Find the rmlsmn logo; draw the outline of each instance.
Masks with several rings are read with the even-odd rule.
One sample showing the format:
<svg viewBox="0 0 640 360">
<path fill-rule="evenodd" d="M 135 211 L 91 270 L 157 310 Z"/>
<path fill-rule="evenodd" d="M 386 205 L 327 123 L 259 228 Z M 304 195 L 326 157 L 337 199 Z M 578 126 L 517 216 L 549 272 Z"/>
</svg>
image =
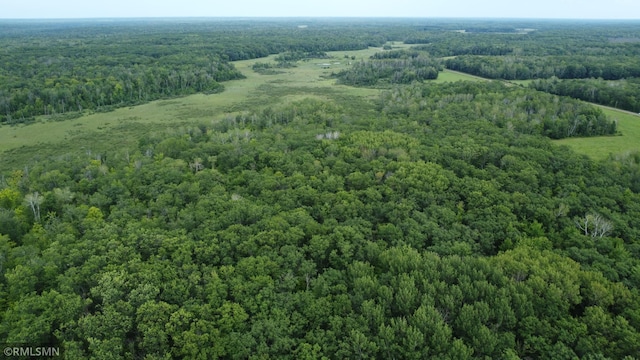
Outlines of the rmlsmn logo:
<svg viewBox="0 0 640 360">
<path fill-rule="evenodd" d="M 49 358 L 60 357 L 61 353 L 60 348 L 56 347 L 49 347 L 27 346 L 5 346 L 3 351 L 3 355 L 7 358 Z"/>
</svg>

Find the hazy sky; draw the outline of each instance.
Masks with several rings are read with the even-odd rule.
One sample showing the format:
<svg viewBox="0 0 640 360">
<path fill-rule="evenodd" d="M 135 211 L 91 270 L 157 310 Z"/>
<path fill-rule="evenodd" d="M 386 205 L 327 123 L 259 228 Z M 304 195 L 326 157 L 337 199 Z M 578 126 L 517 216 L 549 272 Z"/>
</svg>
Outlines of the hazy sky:
<svg viewBox="0 0 640 360">
<path fill-rule="evenodd" d="M 0 0 L 0 18 L 84 18 L 107 17 L 267 17 L 320 17 L 329 16 L 352 17 L 444 17 L 536 18 L 582 18 L 605 19 L 640 19 L 640 0 L 469 0 L 319 0 L 313 1 L 295 0 L 100 0 Z"/>
</svg>

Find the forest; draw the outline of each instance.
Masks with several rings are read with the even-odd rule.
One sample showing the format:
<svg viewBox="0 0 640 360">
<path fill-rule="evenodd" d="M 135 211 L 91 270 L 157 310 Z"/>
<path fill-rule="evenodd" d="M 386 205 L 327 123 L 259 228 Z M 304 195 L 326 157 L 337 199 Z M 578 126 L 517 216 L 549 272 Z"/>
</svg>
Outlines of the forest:
<svg viewBox="0 0 640 360">
<path fill-rule="evenodd" d="M 637 85 L 631 57 L 640 55 L 640 23 L 400 19 L 303 19 L 294 19 L 93 22 L 0 22 L 0 131 L 53 121 L 62 126 L 69 118 L 162 99 L 189 104 L 179 96 L 196 93 L 222 97 L 231 83 L 254 75 L 242 72 L 236 60 L 256 59 L 247 69 L 271 81 L 266 99 L 241 102 L 242 109 L 208 121 L 183 120 L 135 133 L 135 146 L 65 152 L 43 155 L 3 173 L 0 179 L 0 343 L 60 347 L 67 359 L 639 359 L 640 329 L 640 151 L 614 154 L 599 162 L 554 142 L 554 138 L 587 137 L 595 141 L 620 135 L 616 121 L 592 103 L 634 107 L 638 99 L 622 100 Z M 562 78 L 552 71 L 523 87 L 499 72 L 514 64 L 532 71 L 554 63 L 597 68 L 601 62 L 620 63 L 631 66 L 615 80 L 598 77 Z M 493 77 L 469 69 L 485 65 L 496 71 L 495 81 L 438 81 L 446 69 Z M 309 88 L 287 87 L 289 72 L 304 67 Z M 352 60 L 353 51 L 376 47 L 367 59 Z M 344 69 L 321 69 L 315 62 L 341 62 Z M 310 85 L 321 80 L 335 81 L 326 89 Z M 532 61 L 512 62 L 515 55 Z"/>
<path fill-rule="evenodd" d="M 323 24 L 319 29 L 291 35 L 291 28 L 265 21 L 255 23 L 237 22 L 189 22 L 185 24 L 160 21 L 152 24 L 123 21 L 119 26 L 84 24 L 80 26 L 60 24 L 18 22 L 18 28 L 26 28 L 28 35 L 14 29 L 8 24 L 0 37 L 0 123 L 21 123 L 40 115 L 62 114 L 87 110 L 108 110 L 114 107 L 133 105 L 156 99 L 196 93 L 221 91 L 223 86 L 220 82 L 241 77 L 228 61 L 256 58 L 283 52 L 320 52 L 330 50 L 350 50 L 382 45 L 388 39 L 382 35 L 350 30 L 339 24 Z"/>
<path fill-rule="evenodd" d="M 391 51 L 375 54 L 371 60 L 358 62 L 353 65 L 349 70 L 344 70 L 336 75 L 341 84 L 357 86 L 374 86 L 379 82 L 395 84 L 410 84 L 417 81 L 436 79 L 439 71 L 443 69 L 438 59 L 434 59 L 422 55 L 417 52 L 397 51 Z"/>
<path fill-rule="evenodd" d="M 615 82 L 610 82 L 606 81 L 601 78 L 595 79 L 574 79 L 561 81 L 554 77 L 547 79 L 539 79 L 531 83 L 529 86 L 535 89 L 558 95 L 567 96 L 591 102 L 605 105 L 638 113 L 640 112 L 640 104 L 638 100 L 638 94 L 640 94 L 640 80 L 636 78 L 623 79 Z"/>
</svg>

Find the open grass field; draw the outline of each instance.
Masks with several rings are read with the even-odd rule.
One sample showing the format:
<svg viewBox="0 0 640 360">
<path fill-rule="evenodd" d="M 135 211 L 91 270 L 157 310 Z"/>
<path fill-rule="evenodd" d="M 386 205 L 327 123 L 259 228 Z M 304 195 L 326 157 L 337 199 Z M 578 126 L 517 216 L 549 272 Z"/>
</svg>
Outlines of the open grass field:
<svg viewBox="0 0 640 360">
<path fill-rule="evenodd" d="M 135 148 L 139 138 L 147 133 L 160 132 L 175 128 L 193 126 L 198 124 L 215 122 L 225 117 L 248 111 L 259 111 L 264 108 L 311 97 L 352 104 L 356 102 L 376 98 L 381 90 L 337 85 L 331 74 L 347 68 L 354 62 L 367 59 L 382 48 L 370 48 L 366 50 L 329 52 L 330 59 L 315 59 L 299 62 L 297 68 L 279 69 L 279 73 L 274 75 L 263 75 L 252 71 L 252 65 L 258 62 L 271 62 L 275 56 L 236 62 L 234 64 L 247 78 L 225 82 L 225 92 L 209 95 L 198 94 L 174 99 L 160 100 L 137 106 L 121 108 L 110 112 L 86 114 L 78 118 L 58 121 L 45 117 L 40 117 L 33 124 L 10 126 L 6 125 L 0 126 L 0 174 L 23 166 L 31 160 L 45 159 L 52 155 L 62 155 L 79 151 L 103 152 L 115 149 Z M 466 74 L 444 71 L 436 82 L 471 80 L 475 78 Z M 397 49 L 410 47 L 403 44 L 391 44 Z"/>
<path fill-rule="evenodd" d="M 555 144 L 568 146 L 577 152 L 588 156 L 596 160 L 606 159 L 609 155 L 623 154 L 629 152 L 640 151 L 640 115 L 634 114 L 629 112 L 595 104 L 602 109 L 609 117 L 618 120 L 618 129 L 619 135 L 613 136 L 594 137 L 586 138 L 574 138 L 554 140 Z M 479 80 L 488 80 L 483 78 L 459 72 L 449 70 L 445 70 L 439 77 L 437 81 Z M 534 80 L 512 80 L 507 83 L 526 86 Z"/>
<path fill-rule="evenodd" d="M 134 148 L 139 138 L 147 133 L 164 131 L 168 129 L 214 122 L 228 116 L 247 111 L 259 111 L 264 108 L 309 97 L 346 101 L 356 98 L 366 99 L 377 96 L 381 90 L 335 86 L 335 80 L 327 77 L 333 72 L 337 72 L 349 66 L 349 62 L 365 59 L 381 49 L 373 48 L 367 50 L 331 53 L 332 59 L 318 59 L 299 63 L 298 67 L 284 70 L 278 75 L 261 75 L 252 70 L 252 65 L 257 62 L 270 62 L 273 57 L 234 62 L 235 66 L 245 75 L 246 79 L 224 82 L 225 92 L 209 95 L 198 94 L 174 99 L 160 100 L 137 106 L 121 108 L 111 112 L 87 114 L 75 119 L 56 121 L 41 116 L 33 124 L 12 126 L 6 125 L 0 126 L 0 174 L 21 167 L 33 159 L 44 159 L 52 155 L 59 155 L 79 151 L 103 152 L 115 149 Z M 330 66 L 321 66 L 329 62 Z"/>
<path fill-rule="evenodd" d="M 30 161 L 80 151 L 103 152 L 118 149 L 135 148 L 139 138 L 149 133 L 166 131 L 171 129 L 215 122 L 225 117 L 248 111 L 252 112 L 309 97 L 330 100 L 351 105 L 377 98 L 381 90 L 337 85 L 330 75 L 349 67 L 352 62 L 368 59 L 381 48 L 370 48 L 366 50 L 330 52 L 330 59 L 315 59 L 299 62 L 297 68 L 281 69 L 274 75 L 263 75 L 252 71 L 252 65 L 257 62 L 271 62 L 275 56 L 265 58 L 234 62 L 235 66 L 245 75 L 246 79 L 224 82 L 225 92 L 209 95 L 198 94 L 179 98 L 156 101 L 137 106 L 121 108 L 111 112 L 87 114 L 75 119 L 56 121 L 43 117 L 38 118 L 35 123 L 15 126 L 0 125 L 0 174 L 23 166 Z M 610 154 L 636 150 L 640 149 L 640 117 L 622 112 L 606 109 L 608 115 L 618 119 L 621 136 L 580 139 L 571 139 L 556 141 L 597 159 L 604 158 Z M 448 82 L 466 80 L 487 80 L 482 78 L 454 71 L 444 70 L 434 82 Z M 405 48 L 409 45 L 393 44 L 393 48 Z"/>
<path fill-rule="evenodd" d="M 610 117 L 618 120 L 618 130 L 621 136 L 608 136 L 593 138 L 574 138 L 558 140 L 553 141 L 557 144 L 566 145 L 570 147 L 575 151 L 586 155 L 594 159 L 598 160 L 606 158 L 611 154 L 615 155 L 630 152 L 640 151 L 640 116 L 623 111 L 607 108 L 603 108 L 604 112 Z"/>
<path fill-rule="evenodd" d="M 436 82 L 459 81 L 489 81 L 489 79 L 484 78 L 452 70 L 446 69 L 438 75 L 438 79 L 434 81 Z"/>
</svg>

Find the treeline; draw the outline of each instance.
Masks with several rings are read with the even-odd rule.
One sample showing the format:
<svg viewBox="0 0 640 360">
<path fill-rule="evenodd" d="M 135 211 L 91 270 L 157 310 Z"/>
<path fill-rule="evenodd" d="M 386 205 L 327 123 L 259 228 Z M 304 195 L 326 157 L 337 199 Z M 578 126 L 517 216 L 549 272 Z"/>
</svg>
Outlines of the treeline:
<svg viewBox="0 0 640 360">
<path fill-rule="evenodd" d="M 309 52 L 299 51 L 289 51 L 279 54 L 275 58 L 276 62 L 294 62 L 302 60 L 315 59 L 323 59 L 328 57 L 327 53 L 323 51 L 313 51 Z"/>
<path fill-rule="evenodd" d="M 540 79 L 530 83 L 529 87 L 542 91 L 563 96 L 567 96 L 638 113 L 640 110 L 640 81 L 636 78 L 616 81 L 614 82 L 601 79 L 586 79 L 560 80 L 557 78 Z"/>
<path fill-rule="evenodd" d="M 214 92 L 223 90 L 220 82 L 242 76 L 227 62 L 284 53 L 291 63 L 302 54 L 320 56 L 326 52 L 364 49 L 370 46 L 380 47 L 388 41 L 401 41 L 420 45 L 419 49 L 431 58 L 457 56 L 446 63 L 450 68 L 492 78 L 517 79 L 556 77 L 617 79 L 640 76 L 640 69 L 635 59 L 640 50 L 640 42 L 636 41 L 637 27 L 634 23 L 577 23 L 568 28 L 566 24 L 551 22 L 448 23 L 439 21 L 426 25 L 420 20 L 380 20 L 372 23 L 350 19 L 319 20 L 315 19 L 277 20 L 166 20 L 86 22 L 81 20 L 66 22 L 29 21 L 4 21 L 0 23 L 0 123 L 28 121 L 33 116 L 128 105 L 160 98 L 199 92 Z M 420 63 L 369 63 L 357 65 L 358 72 L 342 74 L 346 84 L 371 86 L 383 77 L 383 82 L 404 83 L 434 78 L 441 65 Z M 453 30 L 474 29 L 479 32 L 461 34 Z M 398 71 L 400 66 L 407 66 L 407 71 Z"/>
<path fill-rule="evenodd" d="M 513 45 L 495 44 L 487 39 L 482 41 L 468 34 L 463 35 L 454 33 L 418 33 L 404 40 L 404 44 L 410 44 L 415 45 L 412 49 L 428 52 L 431 56 L 438 57 L 445 57 L 465 55 L 488 55 L 497 56 L 511 54 L 514 50 Z"/>
<path fill-rule="evenodd" d="M 184 56 L 185 64 L 168 64 L 161 61 L 151 64 L 138 64 L 128 67 L 120 65 L 113 66 L 104 64 L 84 67 L 75 60 L 73 67 L 64 61 L 59 64 L 60 69 L 21 80 L 7 81 L 4 86 L 14 86 L 10 89 L 0 89 L 0 122 L 13 123 L 22 122 L 35 116 L 62 114 L 69 112 L 77 112 L 87 109 L 97 109 L 136 104 L 161 98 L 191 94 L 196 92 L 211 93 L 222 91 L 223 87 L 219 82 L 244 77 L 233 66 L 218 59 L 205 58 L 198 61 L 191 56 Z"/>
<path fill-rule="evenodd" d="M 266 75 L 274 75 L 283 73 L 279 69 L 291 68 L 298 66 L 294 63 L 284 61 L 286 62 L 278 62 L 274 63 L 266 62 L 257 62 L 252 65 L 252 70 L 259 74 Z"/>
<path fill-rule="evenodd" d="M 369 58 L 374 60 L 391 59 L 415 59 L 421 56 L 420 52 L 413 49 L 409 50 L 404 49 L 402 50 L 394 50 L 379 52 L 377 52 Z M 422 54 L 424 57 L 424 52 Z"/>
<path fill-rule="evenodd" d="M 354 86 L 373 86 L 385 84 L 409 84 L 415 81 L 421 82 L 425 80 L 437 79 L 439 71 L 443 70 L 440 60 L 416 52 L 396 51 L 385 53 L 378 53 L 371 57 L 370 61 L 362 61 L 354 63 L 351 68 L 342 71 L 336 74 L 339 83 Z"/>
<path fill-rule="evenodd" d="M 2 56 L 5 64 L 0 71 L 0 122 L 20 122 L 38 115 L 50 115 L 90 109 L 97 109 L 136 104 L 160 98 L 190 94 L 197 92 L 211 93 L 221 91 L 223 87 L 220 82 L 243 77 L 231 64 L 221 58 L 219 54 L 212 54 L 205 50 L 195 50 L 189 45 L 176 44 L 152 46 L 144 43 L 131 45 L 122 43 L 115 51 L 107 41 L 89 45 L 81 44 L 79 40 L 77 44 L 60 46 L 55 43 L 41 47 L 26 43 Z M 152 38 L 146 41 L 156 41 Z"/>
<path fill-rule="evenodd" d="M 637 160 L 597 164 L 536 134 L 499 124 L 530 116 L 526 106 L 513 106 L 513 113 L 485 113 L 480 96 L 515 101 L 501 85 L 462 83 L 406 87 L 407 95 L 382 98 L 386 105 L 373 117 L 335 103 L 307 100 L 206 124 L 145 136 L 137 148 L 116 150 L 104 155 L 84 153 L 33 163 L 5 178 L 0 189 L 0 337 L 6 342 L 61 346 L 69 358 L 328 358 L 559 358 L 597 357 L 611 360 L 636 356 L 640 335 L 640 254 L 638 250 L 640 202 Z M 404 104 L 408 111 L 403 116 L 389 111 L 388 106 Z M 518 89 L 520 95 L 534 91 Z"/>
<path fill-rule="evenodd" d="M 562 79 L 602 78 L 606 80 L 616 80 L 633 77 L 640 77 L 640 66 L 635 57 L 625 56 L 620 57 L 604 56 L 600 57 L 556 56 L 541 57 L 537 56 L 507 56 L 499 57 L 477 56 L 458 56 L 458 57 L 446 60 L 445 64 L 447 68 L 483 77 L 494 79 L 519 80 L 534 79 L 556 77 Z"/>
<path fill-rule="evenodd" d="M 614 22 L 610 23 L 596 22 L 582 22 L 569 25 L 551 21 L 552 22 L 514 22 L 512 31 L 479 33 L 463 32 L 468 24 L 461 23 L 459 27 L 449 24 L 448 31 L 438 27 L 427 27 L 421 31 L 416 31 L 411 33 L 403 39 L 406 44 L 414 44 L 427 51 L 433 56 L 443 57 L 465 55 L 483 55 L 500 56 L 509 55 L 542 57 L 547 56 L 590 56 L 601 57 L 612 56 L 617 57 L 636 56 L 640 50 L 640 44 L 637 32 L 640 28 L 636 22 Z"/>
<path fill-rule="evenodd" d="M 325 51 L 362 49 L 371 46 L 382 46 L 388 38 L 364 25 L 350 29 L 330 22 L 317 24 L 315 28 L 301 30 L 292 24 L 273 24 L 269 22 L 195 21 L 184 24 L 178 21 L 126 21 L 111 23 L 86 23 L 81 20 L 65 22 L 16 22 L 10 27 L 0 26 L 0 123 L 24 122 L 38 115 L 52 115 L 91 109 L 96 110 L 135 104 L 156 99 L 199 92 L 212 93 L 224 89 L 220 82 L 243 77 L 228 61 L 256 58 L 279 53 L 293 61 L 301 56 L 322 56 Z"/>
<path fill-rule="evenodd" d="M 565 97 L 559 97 L 530 89 L 516 88 L 497 82 L 469 82 L 410 88 L 399 88 L 383 93 L 379 104 L 381 111 L 390 115 L 409 116 L 422 123 L 429 123 L 438 109 L 445 107 L 463 112 L 473 111 L 476 118 L 484 120 L 503 128 L 511 128 L 523 133 L 543 135 L 555 139 L 575 137 L 610 135 L 616 133 L 616 122 L 608 119 L 602 110 L 583 102 Z"/>
<path fill-rule="evenodd" d="M 252 69 L 256 72 L 265 75 L 272 75 L 281 73 L 281 71 L 275 69 L 280 69 L 296 67 L 296 62 L 301 61 L 307 61 L 311 59 L 324 59 L 329 57 L 326 52 L 322 51 L 307 52 L 297 51 L 288 51 L 277 55 L 275 58 L 275 63 L 261 62 L 257 62 L 252 65 Z"/>
</svg>

